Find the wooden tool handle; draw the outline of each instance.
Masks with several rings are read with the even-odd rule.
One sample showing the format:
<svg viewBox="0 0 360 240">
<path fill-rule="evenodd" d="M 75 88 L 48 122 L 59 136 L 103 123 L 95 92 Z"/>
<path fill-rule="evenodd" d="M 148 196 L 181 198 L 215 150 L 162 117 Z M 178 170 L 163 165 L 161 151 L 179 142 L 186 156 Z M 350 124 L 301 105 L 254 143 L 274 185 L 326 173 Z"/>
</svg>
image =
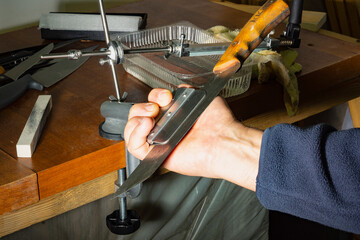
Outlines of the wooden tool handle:
<svg viewBox="0 0 360 240">
<path fill-rule="evenodd" d="M 216 74 L 224 71 L 235 66 L 240 69 L 241 65 L 250 54 L 274 28 L 286 18 L 290 13 L 288 5 L 282 0 L 268 0 L 251 18 L 242 29 L 230 45 L 212 71 Z"/>
</svg>

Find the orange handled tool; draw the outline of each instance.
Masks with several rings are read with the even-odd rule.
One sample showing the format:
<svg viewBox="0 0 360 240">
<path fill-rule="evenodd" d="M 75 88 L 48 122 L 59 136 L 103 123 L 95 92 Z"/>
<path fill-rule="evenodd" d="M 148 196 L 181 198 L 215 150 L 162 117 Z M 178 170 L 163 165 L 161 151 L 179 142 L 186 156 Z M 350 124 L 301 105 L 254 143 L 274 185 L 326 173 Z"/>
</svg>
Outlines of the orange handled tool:
<svg viewBox="0 0 360 240">
<path fill-rule="evenodd" d="M 235 66 L 239 69 L 241 65 L 250 54 L 262 41 L 270 32 L 273 29 L 289 15 L 290 11 L 287 4 L 281 0 L 268 0 L 251 18 L 241 30 L 237 36 L 230 45 L 213 69 L 213 71 L 215 74 L 223 72 L 226 70 Z"/>
</svg>

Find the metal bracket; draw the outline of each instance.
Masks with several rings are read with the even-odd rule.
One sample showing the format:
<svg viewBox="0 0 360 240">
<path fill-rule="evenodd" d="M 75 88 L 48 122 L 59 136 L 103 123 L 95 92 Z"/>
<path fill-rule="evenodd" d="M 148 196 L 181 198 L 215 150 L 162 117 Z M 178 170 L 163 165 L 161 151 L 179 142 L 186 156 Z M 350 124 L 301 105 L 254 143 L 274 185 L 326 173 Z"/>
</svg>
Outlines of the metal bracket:
<svg viewBox="0 0 360 240">
<path fill-rule="evenodd" d="M 167 144 L 171 138 L 175 135 L 180 128 L 186 118 L 188 118 L 191 113 L 196 107 L 202 101 L 206 94 L 204 90 L 199 89 L 187 88 L 179 88 L 175 93 L 175 95 L 172 104 L 159 120 L 154 128 L 149 135 L 147 139 L 149 144 Z"/>
</svg>

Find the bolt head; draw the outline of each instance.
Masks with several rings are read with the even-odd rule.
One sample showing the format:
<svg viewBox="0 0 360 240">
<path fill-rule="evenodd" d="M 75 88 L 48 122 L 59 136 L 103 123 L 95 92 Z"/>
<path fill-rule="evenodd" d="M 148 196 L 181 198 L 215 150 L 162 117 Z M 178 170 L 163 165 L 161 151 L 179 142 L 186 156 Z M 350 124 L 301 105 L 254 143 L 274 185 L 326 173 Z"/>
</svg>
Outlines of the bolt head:
<svg viewBox="0 0 360 240">
<path fill-rule="evenodd" d="M 99 58 L 99 63 L 102 67 L 105 63 L 105 60 L 101 58 L 100 60 Z"/>
</svg>

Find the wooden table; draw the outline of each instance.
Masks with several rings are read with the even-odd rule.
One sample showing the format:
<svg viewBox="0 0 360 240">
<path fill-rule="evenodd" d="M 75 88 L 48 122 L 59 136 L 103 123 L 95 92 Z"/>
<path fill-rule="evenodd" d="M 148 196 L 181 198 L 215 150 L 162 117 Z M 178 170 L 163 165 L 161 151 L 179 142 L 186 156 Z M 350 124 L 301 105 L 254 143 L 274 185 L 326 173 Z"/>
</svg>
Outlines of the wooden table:
<svg viewBox="0 0 360 240">
<path fill-rule="evenodd" d="M 102 139 L 98 133 L 98 125 L 104 120 L 100 113 L 100 106 L 114 91 L 110 69 L 106 66 L 99 66 L 97 58 L 92 58 L 74 73 L 55 85 L 42 91 L 29 90 L 24 96 L 10 106 L 0 111 L 0 236 L 5 235 L 88 203 L 114 192 L 113 182 L 116 178 L 115 170 L 124 167 L 124 143 Z M 228 101 L 236 116 L 249 126 L 263 129 L 282 122 L 293 123 L 360 96 L 360 46 L 304 30 L 301 35 L 302 41 L 297 61 L 303 65 L 303 71 L 299 77 L 300 105 L 298 115 L 288 118 L 283 104 L 282 87 L 274 82 L 264 85 L 260 85 L 253 81 L 249 90 L 241 96 L 229 98 Z M 161 0 L 145 0 L 113 9 L 107 12 L 148 12 L 148 21 L 147 28 L 162 26 L 185 20 L 205 29 L 215 25 L 223 25 L 232 28 L 240 28 L 251 16 L 243 12 L 203 0 L 194 1 L 186 0 L 171 1 Z M 53 107 L 35 152 L 32 158 L 17 158 L 15 146 L 26 121 L 39 94 L 51 94 L 53 99 Z M 22 30 L 0 35 L 0 52 L 37 45 L 44 43 L 36 27 Z M 127 101 L 134 102 L 145 101 L 150 88 L 123 70 L 122 65 L 117 66 L 121 90 L 129 93 Z M 79 43 L 71 48 L 84 48 L 94 43 Z M 278 32 L 285 27 L 280 25 Z"/>
</svg>

